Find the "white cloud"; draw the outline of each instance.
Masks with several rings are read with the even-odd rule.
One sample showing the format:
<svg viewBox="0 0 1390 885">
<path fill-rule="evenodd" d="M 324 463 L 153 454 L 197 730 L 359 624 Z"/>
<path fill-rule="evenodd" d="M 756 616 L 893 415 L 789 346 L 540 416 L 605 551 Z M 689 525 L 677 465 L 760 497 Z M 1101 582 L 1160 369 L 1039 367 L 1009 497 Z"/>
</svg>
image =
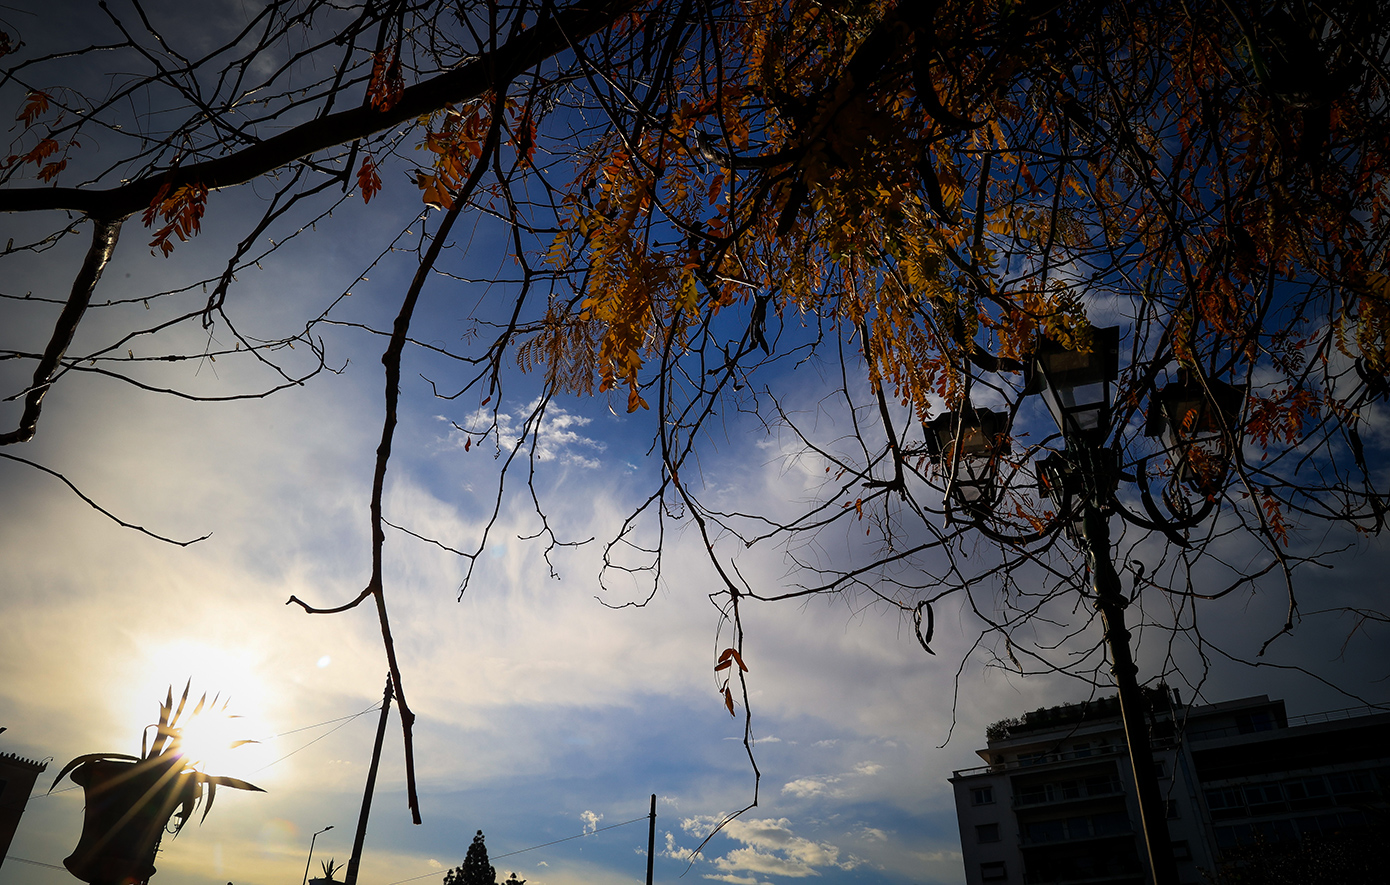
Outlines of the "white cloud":
<svg viewBox="0 0 1390 885">
<path fill-rule="evenodd" d="M 530 433 L 535 445 L 535 460 L 542 462 L 556 461 L 562 464 L 589 469 L 598 468 L 601 463 L 596 456 L 607 449 L 606 443 L 582 434 L 577 430 L 590 424 L 592 419 L 569 411 L 554 403 L 548 404 L 537 431 L 530 428 L 540 401 L 535 400 L 511 412 L 500 412 L 495 415 L 486 408 L 480 408 L 467 418 L 457 423 L 455 447 L 478 446 L 489 439 L 504 450 L 510 449 L 523 434 Z M 451 421 L 446 416 L 437 416 L 440 421 Z"/>
<path fill-rule="evenodd" d="M 828 785 L 839 781 L 836 777 L 824 777 L 820 778 L 806 777 L 789 782 L 783 786 L 781 792 L 802 798 L 826 794 L 829 789 Z"/>
<path fill-rule="evenodd" d="M 724 857 L 715 859 L 714 863 L 718 869 L 729 871 L 746 871 L 797 878 L 819 875 L 814 869 L 802 862 L 749 848 L 741 848 L 733 851 Z"/>
<path fill-rule="evenodd" d="M 580 814 L 580 818 L 583 823 L 585 833 L 596 832 L 599 822 L 603 819 L 603 814 L 597 814 L 589 810 L 585 810 Z"/>
<path fill-rule="evenodd" d="M 675 838 L 673 833 L 667 831 L 665 834 L 665 850 L 659 852 L 660 856 L 678 860 L 686 861 L 690 860 L 693 854 L 693 849 L 681 847 L 675 844 Z"/>
<path fill-rule="evenodd" d="M 821 869 L 853 869 L 863 862 L 853 856 L 841 861 L 839 848 L 835 845 L 798 836 L 792 831 L 790 822 L 787 818 L 747 819 L 737 818 L 727 823 L 721 831 L 721 835 L 744 844 L 722 856 L 709 858 L 719 874 L 707 874 L 706 878 L 732 882 L 752 881 L 750 874 L 803 878 L 821 875 Z M 683 820 L 682 825 L 689 832 L 706 832 L 715 822 L 715 818 L 700 817 Z M 673 845 L 673 838 L 668 833 L 668 846 Z"/>
<path fill-rule="evenodd" d="M 872 776 L 883 770 L 883 765 L 873 762 L 866 761 L 857 764 L 853 773 L 864 776 Z"/>
</svg>

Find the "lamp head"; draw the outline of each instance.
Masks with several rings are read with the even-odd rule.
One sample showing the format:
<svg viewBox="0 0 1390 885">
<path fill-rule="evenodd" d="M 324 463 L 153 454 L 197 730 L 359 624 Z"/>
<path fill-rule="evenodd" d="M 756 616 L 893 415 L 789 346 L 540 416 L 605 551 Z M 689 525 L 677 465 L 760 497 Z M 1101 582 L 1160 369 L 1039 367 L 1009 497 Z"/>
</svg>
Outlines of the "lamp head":
<svg viewBox="0 0 1390 885">
<path fill-rule="evenodd" d="M 1040 393 L 1065 437 L 1079 439 L 1095 444 L 1101 443 L 1110 435 L 1112 386 L 1118 375 L 1119 328 L 1115 327 L 1096 328 L 1090 325 L 1085 336 L 1090 342 L 1081 341 L 1074 347 L 1041 335 L 1028 363 L 1026 393 Z"/>
<path fill-rule="evenodd" d="M 1177 381 L 1168 384 L 1152 394 L 1145 431 L 1148 436 L 1162 436 L 1177 466 L 1179 478 L 1206 495 L 1215 494 L 1223 484 L 1233 458 L 1241 412 L 1246 395 L 1245 389 L 1214 379 L 1201 380 L 1193 377 L 1187 369 L 1182 368 Z"/>
<path fill-rule="evenodd" d="M 979 518 L 987 514 L 995 499 L 996 459 L 1009 425 L 1009 414 L 988 409 L 967 406 L 962 409 L 949 411 L 925 423 L 926 443 L 931 457 L 951 478 L 950 489 L 956 503 L 973 517 Z"/>
</svg>

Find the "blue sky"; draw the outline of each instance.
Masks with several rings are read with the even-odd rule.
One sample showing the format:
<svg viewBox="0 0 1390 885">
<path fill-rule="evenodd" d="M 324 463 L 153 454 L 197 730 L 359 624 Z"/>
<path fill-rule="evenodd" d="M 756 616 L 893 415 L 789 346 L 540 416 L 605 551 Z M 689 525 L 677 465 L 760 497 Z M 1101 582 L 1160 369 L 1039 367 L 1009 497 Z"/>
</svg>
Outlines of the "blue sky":
<svg viewBox="0 0 1390 885">
<path fill-rule="evenodd" d="M 714 821 L 752 801 L 755 776 L 740 742 L 744 723 L 724 710 L 713 665 L 729 637 L 707 595 L 717 584 L 690 524 L 676 521 L 665 538 L 663 577 L 646 607 L 611 608 L 646 597 L 643 586 L 598 585 L 598 544 L 557 551 L 553 578 L 523 496 L 511 495 L 463 599 L 461 557 L 398 532 L 387 536 L 387 594 L 416 729 L 423 826 L 409 824 L 398 723 L 392 716 L 363 864 L 363 885 L 439 880 L 482 828 L 498 866 L 539 885 L 641 882 L 645 870 L 645 823 L 650 794 L 659 796 L 656 877 L 756 885 L 873 882 L 948 885 L 963 881 L 948 775 L 976 763 L 986 723 L 1036 707 L 1088 697 L 1091 687 L 1067 675 L 1013 676 L 987 646 L 967 658 L 980 625 L 959 598 L 937 608 L 936 656 L 924 655 L 901 616 L 853 596 L 748 607 L 744 612 L 760 802 L 690 859 Z M 323 606 L 347 601 L 368 576 L 368 496 L 381 407 L 380 338 L 350 327 L 321 327 L 333 372 L 266 399 L 212 405 L 153 395 L 96 375 L 70 375 L 50 395 L 38 438 L 18 453 L 61 472 L 123 518 L 169 536 L 210 538 L 181 549 L 111 524 L 47 475 L 0 461 L 0 727 L 0 751 L 53 760 L 39 795 L 65 760 L 90 751 L 134 752 L 169 684 L 230 693 L 250 736 L 263 739 L 221 763 L 267 790 L 264 794 L 221 793 L 210 817 L 165 843 L 155 882 L 267 884 L 302 876 L 311 833 L 328 825 L 314 856 L 347 861 L 386 668 L 376 618 L 367 610 L 314 618 L 284 604 L 291 594 Z M 352 200 L 301 242 L 239 277 L 234 310 L 252 336 L 304 324 L 348 288 L 354 293 L 334 315 L 384 328 L 412 266 L 404 255 L 353 281 L 418 209 L 418 193 L 398 174 L 369 210 Z M 491 504 L 498 462 L 490 445 L 463 447 L 451 423 L 467 424 L 479 399 L 437 400 L 422 375 L 449 389 L 450 363 L 413 352 L 403 372 L 403 419 L 388 479 L 387 518 L 459 550 L 475 544 Z M 610 534 L 653 477 L 645 419 L 602 397 L 556 399 L 543 435 L 536 484 L 563 540 Z M 1284 665 L 1304 666 L 1365 699 L 1386 700 L 1386 655 L 1342 618 L 1311 618 L 1257 670 L 1231 662 L 1155 631 L 1140 633 L 1141 677 L 1174 662 L 1210 701 L 1260 692 L 1288 698 L 1294 715 L 1356 703 Z M 798 459 L 795 441 L 731 413 L 706 440 L 698 480 L 712 503 L 791 511 L 815 489 L 822 465 Z M 100 291 L 108 298 L 137 298 L 210 272 L 244 233 L 258 193 L 251 187 L 212 196 L 203 234 L 165 258 L 151 256 L 138 222 L 130 223 Z M 81 828 L 81 793 L 62 790 L 31 799 L 0 885 L 54 884 Z M 1199 609 L 1207 640 L 1247 658 L 1284 622 L 1282 591 L 1274 581 Z M 1381 593 L 1386 542 L 1351 538 L 1336 570 L 1301 577 L 1305 609 L 1363 602 Z M 413 333 L 424 342 L 457 347 L 495 295 L 482 284 L 436 279 L 428 288 Z M 214 396 L 266 383 L 266 372 L 225 359 L 157 367 L 164 381 Z M 75 242 L 32 260 L 9 258 L 4 291 L 60 297 L 71 280 Z M 509 265 L 501 241 L 485 226 L 455 232 L 450 270 L 484 281 Z M 768 546 L 734 556 L 749 584 L 773 588 L 794 582 L 784 550 Z M 0 327 L 26 350 L 53 313 L 48 306 L 0 302 Z M 815 415 L 827 381 L 809 364 L 778 376 L 790 402 Z M 73 350 L 80 352 L 149 312 L 139 303 L 96 313 Z M 858 539 L 827 534 L 813 553 L 833 565 Z M 511 416 L 533 396 L 534 378 L 506 377 Z M 0 217 L 0 240 L 34 229 L 34 219 Z M 828 440 L 843 431 L 828 410 L 813 425 Z M 1247 554 L 1237 537 L 1220 550 L 1238 568 Z M 9 390 L 23 367 L 0 365 Z M 1021 640 L 1051 641 L 1042 625 Z"/>
</svg>

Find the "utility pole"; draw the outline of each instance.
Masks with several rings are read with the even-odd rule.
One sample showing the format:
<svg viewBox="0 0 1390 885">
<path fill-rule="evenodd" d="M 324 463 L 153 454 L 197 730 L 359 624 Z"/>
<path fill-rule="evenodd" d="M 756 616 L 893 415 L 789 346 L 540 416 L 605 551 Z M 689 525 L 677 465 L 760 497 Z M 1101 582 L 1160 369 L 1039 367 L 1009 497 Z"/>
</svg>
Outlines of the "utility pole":
<svg viewBox="0 0 1390 885">
<path fill-rule="evenodd" d="M 655 837 L 656 809 L 656 794 L 651 795 L 649 822 L 649 835 L 647 859 L 646 885 L 653 885 L 653 872 Z"/>
<path fill-rule="evenodd" d="M 392 681 L 388 673 L 383 697 L 380 717 L 376 734 L 373 753 L 369 769 L 352 852 L 345 876 L 345 885 L 356 885 L 358 873 L 368 822 L 392 695 Z"/>
</svg>

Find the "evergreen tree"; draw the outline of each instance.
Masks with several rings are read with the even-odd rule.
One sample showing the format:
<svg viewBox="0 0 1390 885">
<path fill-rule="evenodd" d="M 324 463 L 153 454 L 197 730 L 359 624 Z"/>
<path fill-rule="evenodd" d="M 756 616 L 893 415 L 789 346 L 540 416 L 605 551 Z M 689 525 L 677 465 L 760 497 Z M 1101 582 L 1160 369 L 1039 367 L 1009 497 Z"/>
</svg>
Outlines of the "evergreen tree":
<svg viewBox="0 0 1390 885">
<path fill-rule="evenodd" d="M 502 885 L 526 885 L 526 881 L 518 878 L 515 872 L 510 872 L 507 880 Z"/>
<path fill-rule="evenodd" d="M 495 868 L 490 865 L 482 831 L 478 830 L 472 841 L 462 865 L 447 872 L 444 879 L 444 885 L 497 885 Z"/>
</svg>

